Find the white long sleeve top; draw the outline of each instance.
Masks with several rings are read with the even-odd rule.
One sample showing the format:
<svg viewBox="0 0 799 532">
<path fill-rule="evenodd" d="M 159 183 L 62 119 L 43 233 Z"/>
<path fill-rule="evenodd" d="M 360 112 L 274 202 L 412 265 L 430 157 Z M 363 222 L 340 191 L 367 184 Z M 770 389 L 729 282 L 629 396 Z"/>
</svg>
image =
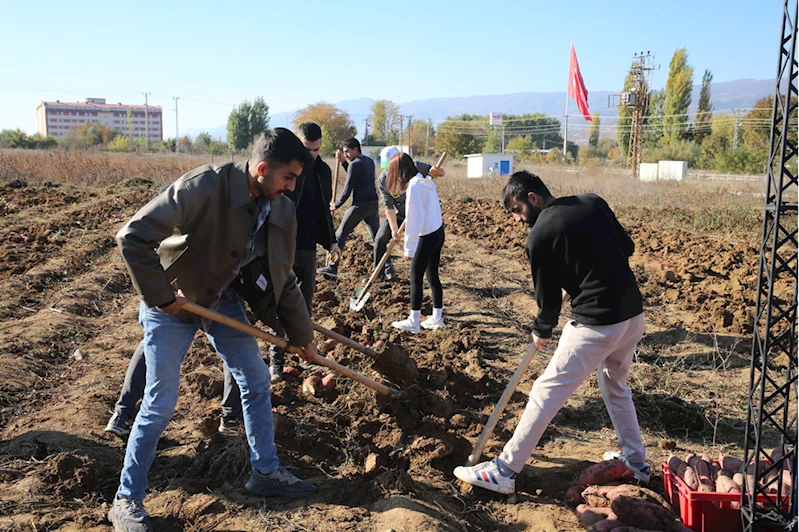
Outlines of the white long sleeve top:
<svg viewBox="0 0 799 532">
<path fill-rule="evenodd" d="M 406 224 L 404 240 L 404 256 L 410 258 L 414 257 L 420 237 L 432 233 L 440 228 L 443 223 L 440 204 L 435 183 L 429 178 L 425 178 L 420 172 L 409 181 L 406 193 L 405 210 Z"/>
</svg>

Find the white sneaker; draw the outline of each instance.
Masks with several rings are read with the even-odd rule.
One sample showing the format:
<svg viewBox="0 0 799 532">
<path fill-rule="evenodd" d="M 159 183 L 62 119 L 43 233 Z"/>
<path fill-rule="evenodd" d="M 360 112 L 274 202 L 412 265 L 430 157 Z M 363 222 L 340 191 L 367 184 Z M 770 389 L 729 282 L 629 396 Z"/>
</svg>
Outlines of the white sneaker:
<svg viewBox="0 0 799 532">
<path fill-rule="evenodd" d="M 515 492 L 515 487 L 516 473 L 509 476 L 503 476 L 500 472 L 496 463 L 493 460 L 488 462 L 484 462 L 471 467 L 463 466 L 456 467 L 453 474 L 459 479 L 472 485 L 503 494 L 511 494 Z"/>
<path fill-rule="evenodd" d="M 608 451 L 603 454 L 603 459 L 604 461 L 616 459 L 623 461 L 628 468 L 633 474 L 634 478 L 645 485 L 650 481 L 651 475 L 651 468 L 645 465 L 641 468 L 638 468 L 630 464 L 624 452 L 620 451 Z"/>
<path fill-rule="evenodd" d="M 409 332 L 413 334 L 418 334 L 420 331 L 420 324 L 412 322 L 410 318 L 406 318 L 406 319 L 398 321 L 393 322 L 392 326 L 398 329 Z"/>
<path fill-rule="evenodd" d="M 435 319 L 432 315 L 420 323 L 421 327 L 426 328 L 424 329 L 434 330 L 445 327 L 445 324 L 443 318 Z"/>
</svg>

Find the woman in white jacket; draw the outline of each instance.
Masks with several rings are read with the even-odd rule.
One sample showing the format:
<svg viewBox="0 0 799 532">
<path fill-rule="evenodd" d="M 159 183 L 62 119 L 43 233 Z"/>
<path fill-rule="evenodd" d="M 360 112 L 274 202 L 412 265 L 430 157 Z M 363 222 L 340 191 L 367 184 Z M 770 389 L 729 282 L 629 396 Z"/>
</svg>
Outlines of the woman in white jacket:
<svg viewBox="0 0 799 532">
<path fill-rule="evenodd" d="M 440 204 L 435 185 L 431 178 L 425 178 L 417 169 L 411 157 L 403 153 L 392 158 L 389 164 L 386 186 L 393 195 L 406 190 L 405 216 L 406 222 L 404 242 L 404 256 L 410 263 L 411 301 L 411 312 L 407 319 L 391 323 L 396 328 L 414 333 L 419 333 L 421 327 L 428 329 L 436 329 L 444 327 L 443 312 L 443 289 L 439 277 L 440 256 L 444 241 L 444 232 Z M 425 274 L 431 287 L 433 303 L 433 315 L 421 322 L 421 312 L 423 285 L 423 278 Z"/>
</svg>

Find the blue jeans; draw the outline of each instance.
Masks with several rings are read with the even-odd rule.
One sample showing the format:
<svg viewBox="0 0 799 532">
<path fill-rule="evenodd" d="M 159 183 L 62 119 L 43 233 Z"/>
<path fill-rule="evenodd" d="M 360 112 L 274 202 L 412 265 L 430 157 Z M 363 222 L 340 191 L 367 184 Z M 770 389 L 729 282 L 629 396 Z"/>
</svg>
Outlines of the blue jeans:
<svg viewBox="0 0 799 532">
<path fill-rule="evenodd" d="M 178 398 L 181 363 L 201 323 L 196 317 L 193 323 L 185 323 L 176 316 L 164 313 L 156 308 L 147 308 L 142 302 L 138 319 L 144 330 L 146 369 L 146 385 L 143 400 L 129 437 L 117 497 L 141 501 L 145 496 L 148 470 L 154 459 L 158 441 L 174 412 Z M 254 337 L 216 322 L 208 322 L 205 331 L 207 338 L 230 370 L 240 389 L 244 421 L 253 469 L 264 474 L 278 469 L 279 465 L 274 439 L 271 398 L 270 374 Z M 220 313 L 243 322 L 248 322 L 240 296 L 227 289 L 218 302 L 211 307 Z"/>
</svg>

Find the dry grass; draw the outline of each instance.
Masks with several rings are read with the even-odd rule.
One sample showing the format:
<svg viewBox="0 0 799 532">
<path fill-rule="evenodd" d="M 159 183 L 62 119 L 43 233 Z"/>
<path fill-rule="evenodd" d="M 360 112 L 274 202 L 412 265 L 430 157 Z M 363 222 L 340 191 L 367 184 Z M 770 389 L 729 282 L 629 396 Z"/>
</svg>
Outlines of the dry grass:
<svg viewBox="0 0 799 532">
<path fill-rule="evenodd" d="M 763 183 L 754 181 L 718 181 L 691 179 L 681 182 L 642 183 L 631 179 L 615 168 L 591 168 L 520 165 L 516 169 L 527 169 L 541 176 L 556 196 L 594 191 L 604 197 L 621 217 L 632 217 L 700 233 L 718 233 L 755 242 L 759 239 L 759 228 L 763 205 Z M 171 182 L 184 173 L 198 166 L 212 162 L 213 156 L 194 156 L 170 154 L 127 154 L 18 150 L 0 150 L 0 182 L 18 180 L 39 183 L 50 182 L 86 186 L 101 186 L 119 183 L 132 178 L 150 179 L 157 188 Z M 442 201 L 483 199 L 498 199 L 505 180 L 496 178 L 467 179 L 465 162 L 458 160 L 448 160 L 445 165 L 447 175 L 437 181 Z M 344 174 L 339 177 L 339 189 L 343 186 Z M 328 157 L 327 161 L 332 167 L 333 159 Z"/>
</svg>

